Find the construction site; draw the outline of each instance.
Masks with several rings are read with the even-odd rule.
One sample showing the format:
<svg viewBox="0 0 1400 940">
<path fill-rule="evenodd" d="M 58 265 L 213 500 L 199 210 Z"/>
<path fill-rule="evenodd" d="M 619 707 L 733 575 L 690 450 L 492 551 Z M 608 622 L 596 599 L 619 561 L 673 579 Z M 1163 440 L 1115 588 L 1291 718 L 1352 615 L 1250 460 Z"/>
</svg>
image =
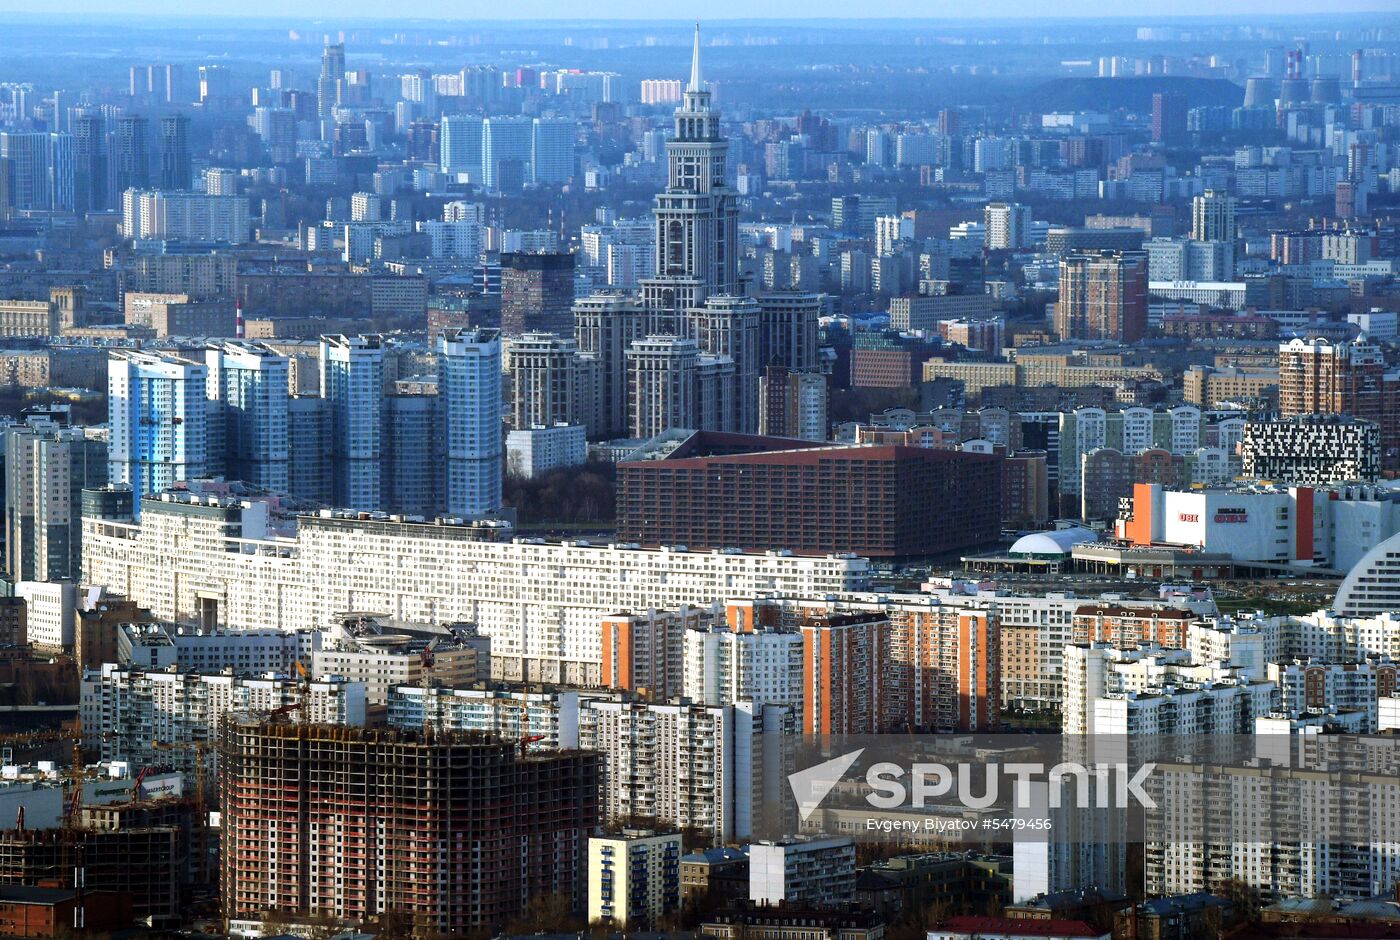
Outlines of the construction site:
<svg viewBox="0 0 1400 940">
<path fill-rule="evenodd" d="M 531 900 L 559 894 L 577 903 L 587 837 L 599 821 L 599 757 L 582 751 L 528 752 L 524 745 L 474 733 L 294 723 L 280 716 L 271 720 L 232 717 L 223 724 L 220 743 L 221 885 L 225 922 L 258 918 L 272 911 L 289 918 L 327 917 L 343 923 L 362 923 L 389 914 L 410 918 L 415 930 L 440 934 L 499 927 Z"/>
<path fill-rule="evenodd" d="M 0 787 L 0 798 L 12 816 L 0 832 L 0 885 L 73 890 L 73 930 L 85 929 L 85 896 L 103 896 L 105 908 L 115 898 L 123 910 L 130 910 L 132 922 L 158 927 L 180 924 L 185 918 L 200 887 L 212 884 L 214 864 L 201 785 L 187 795 L 178 775 L 166 767 L 145 766 L 136 771 L 121 762 L 90 768 L 83 761 L 78 730 L 69 728 L 3 737 L 7 780 Z M 15 754 L 50 753 L 66 744 L 72 744 L 69 766 L 60 769 L 55 761 L 18 762 Z"/>
</svg>

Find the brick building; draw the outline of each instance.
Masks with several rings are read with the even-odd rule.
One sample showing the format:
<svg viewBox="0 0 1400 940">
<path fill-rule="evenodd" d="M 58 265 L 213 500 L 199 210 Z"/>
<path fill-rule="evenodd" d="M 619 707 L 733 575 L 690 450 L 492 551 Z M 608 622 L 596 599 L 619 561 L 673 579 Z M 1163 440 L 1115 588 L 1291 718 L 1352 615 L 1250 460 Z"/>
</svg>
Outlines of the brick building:
<svg viewBox="0 0 1400 940">
<path fill-rule="evenodd" d="M 874 557 L 912 557 L 938 555 L 995 541 L 1000 532 L 1002 458 L 991 455 L 901 446 L 819 446 L 777 438 L 697 432 L 663 459 L 631 461 L 619 465 L 618 531 L 621 539 L 651 545 L 684 545 L 692 549 L 788 550 L 800 554 L 854 553 Z"/>
<path fill-rule="evenodd" d="M 1103 642 L 1121 648 L 1130 649 L 1152 644 L 1171 649 L 1187 649 L 1188 629 L 1196 616 L 1189 610 L 1167 608 L 1127 607 L 1115 604 L 1085 604 L 1074 611 L 1072 622 L 1072 637 L 1074 643 Z"/>
</svg>

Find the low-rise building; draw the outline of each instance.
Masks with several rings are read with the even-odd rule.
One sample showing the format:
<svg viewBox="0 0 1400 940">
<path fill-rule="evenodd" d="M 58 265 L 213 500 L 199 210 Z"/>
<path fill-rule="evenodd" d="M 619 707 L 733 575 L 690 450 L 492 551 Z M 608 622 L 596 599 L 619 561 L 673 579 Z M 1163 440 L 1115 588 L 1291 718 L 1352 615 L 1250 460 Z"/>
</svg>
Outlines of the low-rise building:
<svg viewBox="0 0 1400 940">
<path fill-rule="evenodd" d="M 850 905 L 843 909 L 830 908 L 826 909 L 800 905 L 785 905 L 773 907 L 738 904 L 706 916 L 699 929 L 700 936 L 730 940 L 791 940 L 799 935 L 804 940 L 883 940 L 887 924 L 877 913 Z"/>
<path fill-rule="evenodd" d="M 527 479 L 531 479 L 556 469 L 584 464 L 587 459 L 587 429 L 583 424 L 509 430 L 506 435 L 507 471 L 513 475 Z"/>
<path fill-rule="evenodd" d="M 340 616 L 321 649 L 313 652 L 314 673 L 341 676 L 364 684 L 367 701 L 373 705 L 387 705 L 393 687 L 420 683 L 426 679 L 435 679 L 453 687 L 490 678 L 490 641 L 465 624 L 415 624 L 373 614 L 348 613 Z"/>
<path fill-rule="evenodd" d="M 927 940 L 1109 940 L 1112 931 L 1099 930 L 1080 920 L 1030 920 L 1026 919 L 971 916 L 961 916 L 947 919 L 927 932 Z"/>
</svg>

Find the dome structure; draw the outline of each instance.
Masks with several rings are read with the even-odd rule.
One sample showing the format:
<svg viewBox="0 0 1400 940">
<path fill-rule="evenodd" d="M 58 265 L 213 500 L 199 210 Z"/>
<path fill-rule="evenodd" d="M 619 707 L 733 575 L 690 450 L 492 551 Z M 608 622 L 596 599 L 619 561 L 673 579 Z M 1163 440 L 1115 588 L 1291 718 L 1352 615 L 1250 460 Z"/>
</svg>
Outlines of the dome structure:
<svg viewBox="0 0 1400 940">
<path fill-rule="evenodd" d="M 1097 535 L 1090 529 L 1079 527 L 1072 527 L 1028 534 L 1018 539 L 1011 547 L 1008 554 L 1012 558 L 1057 559 L 1068 557 L 1076 544 L 1097 541 Z"/>
</svg>

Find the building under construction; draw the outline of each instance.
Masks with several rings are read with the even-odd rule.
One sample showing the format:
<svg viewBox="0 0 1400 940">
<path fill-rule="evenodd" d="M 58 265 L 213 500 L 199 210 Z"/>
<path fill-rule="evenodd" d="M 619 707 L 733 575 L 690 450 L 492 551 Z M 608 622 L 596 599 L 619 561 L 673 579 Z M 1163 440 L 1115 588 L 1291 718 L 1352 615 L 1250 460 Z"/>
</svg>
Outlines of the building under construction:
<svg viewBox="0 0 1400 940">
<path fill-rule="evenodd" d="M 221 884 L 225 920 L 256 918 L 272 910 L 293 917 L 329 917 L 346 924 L 362 924 L 375 915 L 393 914 L 411 918 L 417 933 L 437 935 L 501 926 L 532 900 L 559 893 L 577 905 L 587 834 L 599 823 L 599 760 L 596 754 L 572 751 L 523 754 L 520 744 L 471 733 L 418 731 L 381 727 L 367 728 L 234 718 L 221 731 L 222 809 Z"/>
<path fill-rule="evenodd" d="M 75 873 L 81 869 L 86 890 L 108 892 L 130 897 L 133 916 L 157 926 L 178 924 L 183 897 L 189 890 L 188 853 L 179 828 L 164 826 L 103 831 L 70 827 L 41 829 L 13 829 L 0 832 L 0 884 L 75 888 Z"/>
</svg>

